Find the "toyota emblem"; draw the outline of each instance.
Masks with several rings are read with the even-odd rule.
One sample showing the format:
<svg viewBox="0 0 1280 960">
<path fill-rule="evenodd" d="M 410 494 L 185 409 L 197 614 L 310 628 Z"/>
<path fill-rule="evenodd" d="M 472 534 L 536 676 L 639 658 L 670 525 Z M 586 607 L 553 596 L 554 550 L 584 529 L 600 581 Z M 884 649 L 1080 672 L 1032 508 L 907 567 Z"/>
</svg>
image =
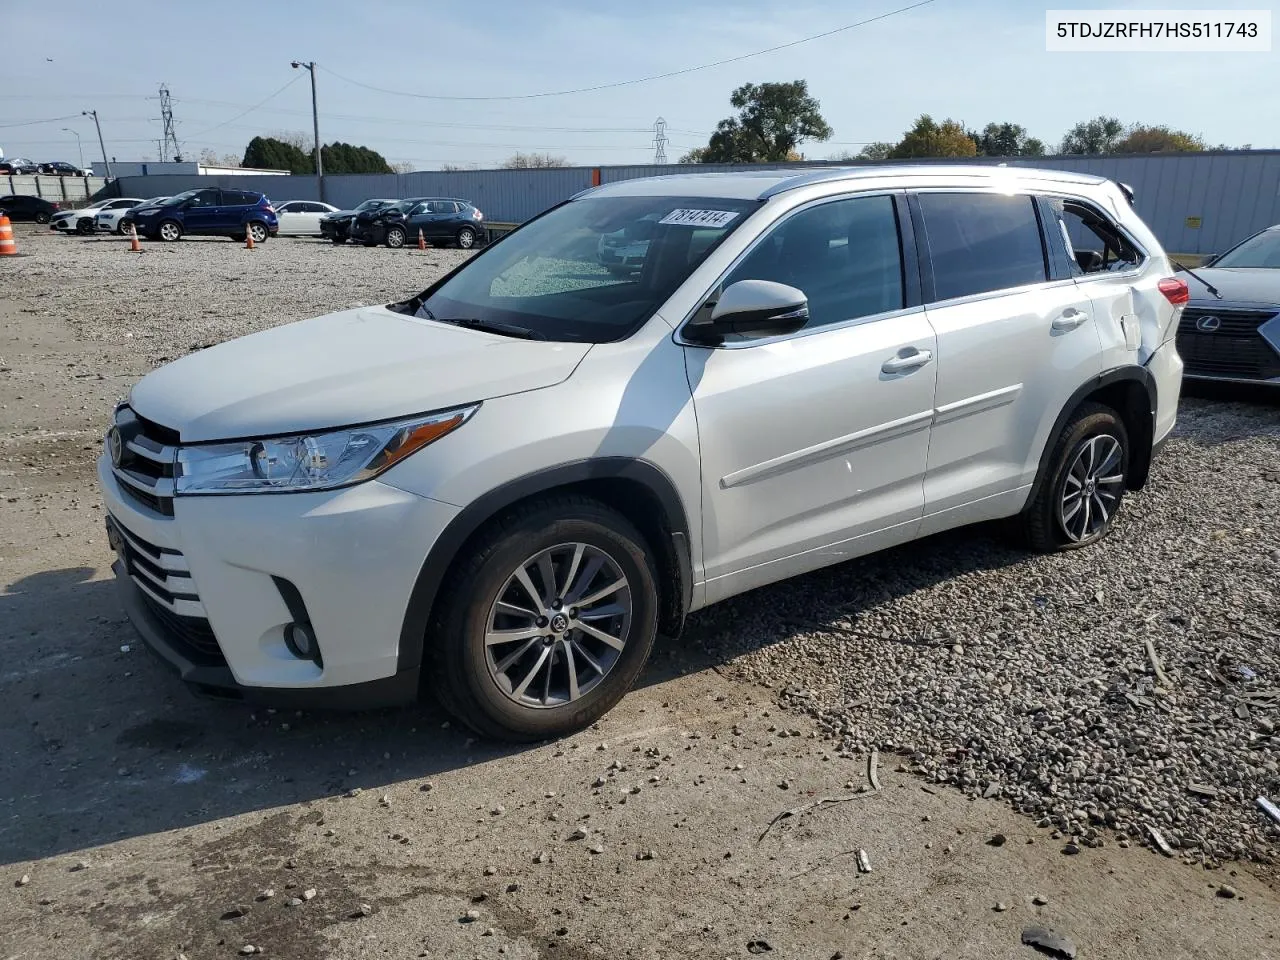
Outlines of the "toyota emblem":
<svg viewBox="0 0 1280 960">
<path fill-rule="evenodd" d="M 1213 333 L 1220 329 L 1221 325 L 1221 319 L 1213 315 L 1205 315 L 1197 319 L 1196 324 L 1196 329 L 1203 333 Z"/>
<path fill-rule="evenodd" d="M 124 442 L 122 434 L 118 427 L 114 426 L 109 431 L 107 437 L 107 444 L 109 453 L 114 466 L 119 467 L 122 461 L 124 450 Z"/>
</svg>

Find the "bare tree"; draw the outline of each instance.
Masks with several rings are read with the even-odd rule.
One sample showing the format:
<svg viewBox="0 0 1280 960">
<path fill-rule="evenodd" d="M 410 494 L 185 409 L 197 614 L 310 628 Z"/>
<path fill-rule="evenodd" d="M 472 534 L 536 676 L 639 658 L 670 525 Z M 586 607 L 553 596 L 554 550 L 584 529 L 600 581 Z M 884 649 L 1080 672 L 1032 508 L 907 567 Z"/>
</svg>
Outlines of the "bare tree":
<svg viewBox="0 0 1280 960">
<path fill-rule="evenodd" d="M 502 162 L 501 167 L 505 169 L 527 169 L 564 167 L 569 165 L 566 157 L 542 153 L 528 153 L 518 152 Z"/>
<path fill-rule="evenodd" d="M 407 161 L 399 161 L 390 163 L 392 170 L 398 174 L 404 174 L 412 172 L 415 168 L 414 163 Z"/>
</svg>

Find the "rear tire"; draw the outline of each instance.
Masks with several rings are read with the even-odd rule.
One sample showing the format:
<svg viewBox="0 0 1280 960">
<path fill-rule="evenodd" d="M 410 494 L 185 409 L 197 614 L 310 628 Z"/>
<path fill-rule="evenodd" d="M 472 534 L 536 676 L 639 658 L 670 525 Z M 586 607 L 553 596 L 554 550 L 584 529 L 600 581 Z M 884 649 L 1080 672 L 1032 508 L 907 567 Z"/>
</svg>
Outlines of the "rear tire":
<svg viewBox="0 0 1280 960">
<path fill-rule="evenodd" d="M 264 224 L 258 221 L 251 221 L 246 228 L 247 234 L 252 237 L 254 243 L 257 244 L 265 243 L 269 238 L 270 234 L 268 227 Z"/>
<path fill-rule="evenodd" d="M 35 214 L 35 222 L 39 224 L 47 224 L 51 219 L 51 214 L 42 211 Z"/>
<path fill-rule="evenodd" d="M 155 235 L 161 240 L 165 242 L 174 242 L 181 239 L 183 232 L 182 226 L 176 221 L 172 220 L 166 220 L 159 224 Z"/>
<path fill-rule="evenodd" d="M 1047 466 L 1048 472 L 1033 499 L 1016 519 L 1017 528 L 1025 543 L 1038 552 L 1053 552 L 1081 548 L 1097 542 L 1110 533 L 1122 505 L 1131 455 L 1128 435 L 1124 423 L 1115 411 L 1101 404 L 1089 402 L 1082 405 L 1071 417 L 1057 441 Z"/>
<path fill-rule="evenodd" d="M 464 227 L 459 230 L 456 239 L 457 244 L 460 249 L 471 249 L 474 245 L 476 237 L 475 231 L 469 227 Z"/>
<path fill-rule="evenodd" d="M 565 496 L 524 504 L 490 523 L 459 556 L 443 585 L 429 631 L 434 662 L 430 674 L 436 697 L 457 718 L 484 736 L 518 742 L 554 738 L 586 727 L 615 705 L 631 687 L 647 660 L 656 635 L 658 607 L 657 579 L 644 538 L 625 517 L 594 499 Z M 512 631 L 513 639 L 486 643 L 495 631 Z M 590 597 L 612 587 L 613 591 L 592 601 Z"/>
</svg>

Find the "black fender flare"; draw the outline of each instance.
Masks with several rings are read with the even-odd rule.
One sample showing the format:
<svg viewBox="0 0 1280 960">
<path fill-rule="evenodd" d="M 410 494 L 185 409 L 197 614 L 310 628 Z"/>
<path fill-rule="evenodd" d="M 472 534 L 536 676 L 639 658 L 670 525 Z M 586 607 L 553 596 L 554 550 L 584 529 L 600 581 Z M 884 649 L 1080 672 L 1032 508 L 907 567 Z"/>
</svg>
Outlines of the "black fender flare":
<svg viewBox="0 0 1280 960">
<path fill-rule="evenodd" d="M 1028 504 L 1034 502 L 1047 478 L 1049 471 L 1049 459 L 1070 417 L 1086 399 L 1107 388 L 1129 383 L 1136 383 L 1144 389 L 1147 402 L 1139 417 L 1134 409 L 1116 411 L 1128 418 L 1137 429 L 1137 435 L 1130 437 L 1133 457 L 1128 482 L 1129 489 L 1138 490 L 1145 484 L 1150 468 L 1157 410 L 1157 385 L 1154 377 L 1145 366 L 1127 365 L 1105 371 L 1078 387 L 1064 405 L 1056 419 L 1042 451 L 1035 481 L 1027 499 Z"/>
<path fill-rule="evenodd" d="M 528 474 L 492 489 L 469 503 L 448 525 L 432 545 L 415 581 L 404 617 L 398 649 L 397 673 L 421 667 L 431 616 L 440 586 L 466 541 L 491 519 L 518 503 L 555 490 L 602 481 L 623 481 L 642 486 L 660 514 L 656 525 L 665 535 L 662 542 L 649 544 L 674 571 L 678 580 L 662 611 L 661 624 L 665 633 L 678 634 L 691 603 L 693 582 L 688 515 L 673 482 L 662 469 L 645 460 L 622 457 L 609 457 L 580 460 Z"/>
</svg>

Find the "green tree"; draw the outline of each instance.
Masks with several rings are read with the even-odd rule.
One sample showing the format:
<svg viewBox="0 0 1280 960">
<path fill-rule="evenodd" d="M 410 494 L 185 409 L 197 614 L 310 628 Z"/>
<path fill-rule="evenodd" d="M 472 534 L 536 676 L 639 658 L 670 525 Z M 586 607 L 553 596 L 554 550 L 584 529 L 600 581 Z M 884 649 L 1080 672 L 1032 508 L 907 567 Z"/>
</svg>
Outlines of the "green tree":
<svg viewBox="0 0 1280 960">
<path fill-rule="evenodd" d="M 800 157 L 797 147 L 807 140 L 823 141 L 831 137 L 833 131 L 821 115 L 819 102 L 808 93 L 806 80 L 789 82 L 748 83 L 733 91 L 729 102 L 738 112 L 737 116 L 720 121 L 707 146 L 687 153 L 681 162 L 734 162 L 738 163 L 781 162 Z"/>
<path fill-rule="evenodd" d="M 1062 154 L 1076 154 L 1095 155 L 1115 152 L 1116 145 L 1126 132 L 1124 124 L 1115 117 L 1100 116 L 1091 120 L 1078 123 L 1067 132 L 1059 148 Z"/>
<path fill-rule="evenodd" d="M 969 131 L 968 135 L 975 143 L 977 155 L 991 157 L 1043 156 L 1046 151 L 1042 141 L 1028 136 L 1025 128 L 1019 124 L 1005 123 L 988 123 L 981 132 Z"/>
<path fill-rule="evenodd" d="M 1163 126 L 1150 126 L 1135 124 L 1129 128 L 1124 138 L 1113 144 L 1112 153 L 1196 152 L 1207 149 L 1202 137 Z"/>
<path fill-rule="evenodd" d="M 363 174 L 367 173 L 382 174 L 394 172 L 387 160 L 378 152 L 366 147 L 339 142 L 323 145 L 321 152 L 322 156 L 323 168 L 326 174 Z"/>
<path fill-rule="evenodd" d="M 881 141 L 864 145 L 857 155 L 859 159 L 879 161 L 883 161 L 889 159 L 894 149 L 895 144 Z"/>
<path fill-rule="evenodd" d="M 889 156 L 894 159 L 941 157 L 972 157 L 977 155 L 976 145 L 959 122 L 948 119 L 939 124 L 926 114 L 921 116 L 892 150 Z"/>
<path fill-rule="evenodd" d="M 296 146 L 271 137 L 256 136 L 247 145 L 242 163 L 243 167 L 274 169 L 286 169 L 295 174 L 306 174 L 315 172 L 311 156 Z"/>
</svg>

